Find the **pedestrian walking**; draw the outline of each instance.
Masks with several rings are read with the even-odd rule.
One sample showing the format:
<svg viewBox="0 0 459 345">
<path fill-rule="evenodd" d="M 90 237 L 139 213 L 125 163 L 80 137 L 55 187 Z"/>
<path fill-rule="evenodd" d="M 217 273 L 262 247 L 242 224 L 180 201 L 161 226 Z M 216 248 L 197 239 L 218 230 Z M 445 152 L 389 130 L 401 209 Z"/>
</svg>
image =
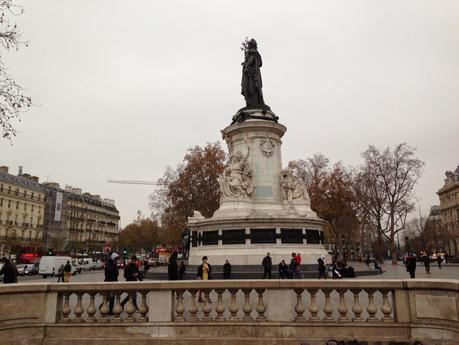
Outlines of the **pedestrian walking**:
<svg viewBox="0 0 459 345">
<path fill-rule="evenodd" d="M 405 262 L 407 271 L 409 272 L 411 279 L 414 279 L 415 277 L 416 265 L 416 258 L 414 254 L 409 254 L 407 257 Z"/>
<path fill-rule="evenodd" d="M 262 261 L 262 265 L 264 269 L 263 278 L 265 280 L 268 275 L 268 279 L 271 279 L 272 264 L 272 260 L 270 256 L 270 255 L 269 251 L 265 257 L 264 257 Z"/>
<path fill-rule="evenodd" d="M 0 271 L 0 275 L 4 274 L 3 275 L 3 283 L 6 284 L 17 283 L 17 280 L 18 272 L 16 267 L 15 264 L 5 257 L 4 256 L 1 260 L 4 264 Z"/>
<path fill-rule="evenodd" d="M 285 261 L 286 260 L 282 260 L 279 264 L 278 266 L 279 274 L 279 278 L 282 279 L 287 279 L 289 274 L 289 270 L 288 266 Z"/>
<path fill-rule="evenodd" d="M 325 278 L 323 279 L 327 279 L 326 274 L 325 256 L 323 255 L 317 260 L 318 262 L 319 268 L 318 266 L 319 274 L 319 278 L 317 279 Z"/>
<path fill-rule="evenodd" d="M 62 282 L 64 282 L 64 266 L 63 264 L 59 267 L 58 272 L 58 278 L 57 283 Z"/>
<path fill-rule="evenodd" d="M 64 283 L 68 283 L 70 282 L 71 274 L 71 268 L 70 261 L 67 261 L 66 265 L 64 267 Z"/>
<path fill-rule="evenodd" d="M 136 263 L 138 259 L 134 256 L 127 262 L 129 263 L 125 266 L 124 273 L 124 277 L 126 281 L 136 281 L 138 280 L 139 270 Z M 121 303 L 122 308 L 128 301 L 130 297 L 131 299 L 133 304 L 136 309 L 137 309 L 136 299 L 137 295 L 136 291 L 128 294 Z"/>
<path fill-rule="evenodd" d="M 442 268 L 441 264 L 442 266 L 442 262 L 443 260 L 440 253 L 438 253 L 437 256 L 437 260 L 438 268 L 440 269 Z"/>
<path fill-rule="evenodd" d="M 168 274 L 169 280 L 178 280 L 178 270 L 177 257 L 177 253 L 178 252 L 174 251 L 171 256 L 169 261 L 168 268 Z"/>
<path fill-rule="evenodd" d="M 197 278 L 201 280 L 207 280 L 212 279 L 211 273 L 212 271 L 211 265 L 208 262 L 208 257 L 203 255 L 202 260 L 202 264 L 198 267 Z M 202 298 L 202 291 L 200 288 L 199 291 L 198 302 L 205 302 Z M 209 303 L 213 303 L 210 301 L 209 299 Z"/>
<path fill-rule="evenodd" d="M 226 279 L 230 279 L 231 277 L 232 267 L 228 260 L 225 260 L 225 264 L 223 266 L 223 278 Z"/>
<path fill-rule="evenodd" d="M 183 259 L 180 263 L 179 268 L 179 279 L 182 280 L 183 280 L 185 275 L 186 269 L 186 267 L 184 262 Z"/>
<path fill-rule="evenodd" d="M 119 274 L 118 267 L 116 261 L 119 257 L 119 255 L 115 253 L 112 253 L 109 257 L 109 258 L 105 266 L 104 273 L 104 282 L 117 282 L 118 280 Z M 108 298 L 109 306 L 109 310 L 108 315 L 114 315 L 113 311 L 115 299 L 115 294 L 112 292 L 110 292 Z"/>
<path fill-rule="evenodd" d="M 430 274 L 430 255 L 427 253 L 425 251 L 422 257 L 425 268 L 427 274 Z"/>
</svg>

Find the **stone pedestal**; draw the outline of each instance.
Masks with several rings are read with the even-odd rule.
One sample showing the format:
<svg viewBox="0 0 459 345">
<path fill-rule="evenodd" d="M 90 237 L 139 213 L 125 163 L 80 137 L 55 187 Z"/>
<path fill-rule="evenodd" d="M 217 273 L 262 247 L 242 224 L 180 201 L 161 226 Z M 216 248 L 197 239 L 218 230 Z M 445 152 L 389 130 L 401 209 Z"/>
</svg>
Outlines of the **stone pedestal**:
<svg viewBox="0 0 459 345">
<path fill-rule="evenodd" d="M 317 263 L 318 256 L 327 254 L 322 245 L 322 229 L 324 223 L 310 207 L 310 202 L 303 182 L 295 176 L 295 162 L 290 162 L 288 167 L 283 170 L 281 152 L 282 138 L 286 130 L 285 126 L 274 121 L 259 119 L 249 119 L 240 123 L 235 123 L 222 130 L 222 135 L 227 144 L 230 158 L 227 167 L 220 180 L 222 196 L 219 208 L 211 218 L 206 219 L 196 212 L 194 217 L 189 218 L 188 227 L 191 231 L 192 243 L 189 260 L 189 264 L 194 265 L 200 264 L 202 256 L 207 255 L 212 264 L 222 265 L 227 258 L 234 265 L 259 265 L 267 252 L 271 252 L 275 265 L 283 259 L 288 263 L 292 252 L 302 253 L 302 263 Z"/>
</svg>

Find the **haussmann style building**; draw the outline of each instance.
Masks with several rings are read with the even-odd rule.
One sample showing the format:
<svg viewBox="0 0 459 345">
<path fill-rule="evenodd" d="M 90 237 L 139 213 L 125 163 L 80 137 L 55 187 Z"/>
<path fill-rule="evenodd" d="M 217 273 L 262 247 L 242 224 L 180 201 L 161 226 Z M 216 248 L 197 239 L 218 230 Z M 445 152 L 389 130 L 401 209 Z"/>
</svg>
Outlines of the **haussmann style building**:
<svg viewBox="0 0 459 345">
<path fill-rule="evenodd" d="M 20 168 L 17 176 L 9 173 L 9 168 L 1 165 L 0 170 L 0 256 L 6 255 L 12 252 L 16 247 L 42 247 L 44 230 L 45 196 L 45 192 L 43 188 L 39 183 L 38 177 L 22 173 L 22 166 Z"/>
<path fill-rule="evenodd" d="M 78 253 L 94 251 L 101 251 L 105 248 L 110 248 L 118 238 L 119 232 L 119 214 L 113 199 L 103 199 L 98 195 L 83 193 L 81 189 L 69 187 L 61 188 L 58 183 L 51 182 L 39 183 L 38 177 L 23 173 L 20 166 L 17 175 L 11 174 L 7 166 L 0 166 L 0 256 L 6 256 L 23 251 L 24 249 L 36 251 L 45 250 L 51 250 Z"/>
<path fill-rule="evenodd" d="M 450 239 L 445 245 L 445 249 L 449 255 L 455 256 L 459 255 L 459 177 L 459 165 L 454 172 L 449 171 L 445 172 L 446 178 L 444 181 L 444 186 L 436 193 L 439 195 L 441 212 L 442 224 Z"/>
</svg>

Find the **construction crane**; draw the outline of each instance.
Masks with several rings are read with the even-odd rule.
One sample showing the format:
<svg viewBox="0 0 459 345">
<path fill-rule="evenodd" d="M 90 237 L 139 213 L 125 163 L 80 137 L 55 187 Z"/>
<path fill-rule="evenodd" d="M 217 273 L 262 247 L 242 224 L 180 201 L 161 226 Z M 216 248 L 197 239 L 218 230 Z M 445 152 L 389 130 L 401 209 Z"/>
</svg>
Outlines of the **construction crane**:
<svg viewBox="0 0 459 345">
<path fill-rule="evenodd" d="M 148 181 L 130 180 L 118 180 L 110 179 L 106 182 L 110 183 L 127 184 L 147 185 L 162 185 L 164 184 L 158 181 Z"/>
</svg>

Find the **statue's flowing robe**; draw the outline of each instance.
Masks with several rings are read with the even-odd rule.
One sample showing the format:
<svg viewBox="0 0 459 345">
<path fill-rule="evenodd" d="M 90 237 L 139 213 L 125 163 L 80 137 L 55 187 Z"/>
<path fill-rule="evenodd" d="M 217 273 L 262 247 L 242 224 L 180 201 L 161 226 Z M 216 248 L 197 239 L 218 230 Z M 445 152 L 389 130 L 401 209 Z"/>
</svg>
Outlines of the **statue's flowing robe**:
<svg viewBox="0 0 459 345">
<path fill-rule="evenodd" d="M 262 81 L 260 69 L 262 65 L 262 59 L 260 54 L 254 49 L 250 49 L 247 53 L 243 66 L 243 71 L 241 85 L 241 94 L 245 97 L 247 106 L 264 105 L 262 90 Z"/>
</svg>

